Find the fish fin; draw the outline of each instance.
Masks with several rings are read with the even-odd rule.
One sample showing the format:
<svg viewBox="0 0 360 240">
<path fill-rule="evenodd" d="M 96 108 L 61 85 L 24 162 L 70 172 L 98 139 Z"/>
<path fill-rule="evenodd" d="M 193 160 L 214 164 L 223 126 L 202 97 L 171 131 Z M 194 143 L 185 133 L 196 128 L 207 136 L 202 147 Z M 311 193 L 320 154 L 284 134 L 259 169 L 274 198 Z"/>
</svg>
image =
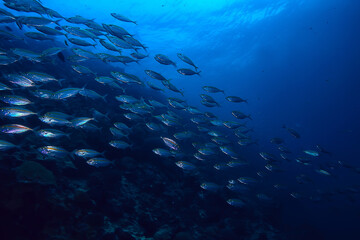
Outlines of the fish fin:
<svg viewBox="0 0 360 240">
<path fill-rule="evenodd" d="M 108 94 L 103 95 L 105 96 L 101 96 L 102 100 L 107 103 L 106 96 L 107 98 Z"/>
<path fill-rule="evenodd" d="M 195 73 L 200 76 L 202 75 L 200 75 L 201 71 L 200 71 Z"/>
<path fill-rule="evenodd" d="M 246 117 L 249 118 L 251 120 L 253 120 L 250 114 Z"/>
</svg>

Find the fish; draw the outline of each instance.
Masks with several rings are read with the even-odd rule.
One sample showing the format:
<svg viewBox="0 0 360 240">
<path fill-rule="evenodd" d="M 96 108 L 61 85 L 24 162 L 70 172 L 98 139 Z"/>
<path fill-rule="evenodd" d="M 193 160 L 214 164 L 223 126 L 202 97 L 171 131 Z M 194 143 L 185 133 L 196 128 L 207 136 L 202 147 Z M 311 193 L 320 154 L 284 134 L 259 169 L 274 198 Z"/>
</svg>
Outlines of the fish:
<svg viewBox="0 0 360 240">
<path fill-rule="evenodd" d="M 30 87 L 34 87 L 36 86 L 34 82 L 27 78 L 26 77 L 26 76 L 19 74 L 8 74 L 6 77 L 8 81 L 12 83 L 21 87 L 27 88 Z"/>
<path fill-rule="evenodd" d="M 172 152 L 166 149 L 160 148 L 156 148 L 152 150 L 154 153 L 162 157 L 171 157 L 173 156 Z"/>
<path fill-rule="evenodd" d="M 33 131 L 34 130 L 30 128 L 23 125 L 17 124 L 8 124 L 0 126 L 0 131 L 4 133 L 11 134 L 21 134 L 29 131 Z"/>
<path fill-rule="evenodd" d="M 68 18 L 65 18 L 66 21 L 70 23 L 79 24 L 85 24 L 89 22 L 91 22 L 95 19 L 87 19 L 79 15 L 76 15 L 76 16 Z"/>
<path fill-rule="evenodd" d="M 8 104 L 19 106 L 28 105 L 28 104 L 32 104 L 32 102 L 26 98 L 21 96 L 13 95 L 2 95 L 1 97 L 0 95 L 0 100 Z"/>
<path fill-rule="evenodd" d="M 67 37 L 67 40 L 72 43 L 79 46 L 90 46 L 95 47 L 97 44 L 96 43 L 94 44 L 91 43 L 81 39 L 75 38 L 71 38 Z"/>
<path fill-rule="evenodd" d="M 130 148 L 133 146 L 128 143 L 124 141 L 120 140 L 114 140 L 109 142 L 110 146 L 111 146 L 118 149 L 123 149 Z"/>
<path fill-rule="evenodd" d="M 231 198 L 233 199 L 228 199 L 226 202 L 230 205 L 235 207 L 239 207 L 240 208 L 245 207 L 246 203 L 245 205 L 245 202 L 240 199 Z"/>
<path fill-rule="evenodd" d="M 250 113 L 249 115 L 245 115 L 245 114 L 239 111 L 232 111 L 231 113 L 235 118 L 240 119 L 244 119 L 248 118 L 248 119 L 252 120 Z"/>
<path fill-rule="evenodd" d="M 2 107 L 4 108 L 0 108 L 0 116 L 2 117 L 11 118 L 26 117 L 32 115 L 37 115 L 36 113 L 24 108 L 20 107 Z"/>
<path fill-rule="evenodd" d="M 25 32 L 27 33 L 23 34 L 29 38 L 37 40 L 49 40 L 54 41 L 54 39 L 42 33 L 34 32 Z"/>
<path fill-rule="evenodd" d="M 77 95 L 81 89 L 79 88 L 66 88 L 59 90 L 53 93 L 53 99 L 62 100 L 68 98 L 73 97 Z"/>
<path fill-rule="evenodd" d="M 66 35 L 64 33 L 56 29 L 51 28 L 46 26 L 35 26 L 36 30 L 37 30 L 47 35 L 56 36 Z"/>
<path fill-rule="evenodd" d="M 151 70 L 144 70 L 147 75 L 152 78 L 157 80 L 164 81 L 169 81 L 159 73 L 156 72 Z"/>
<path fill-rule="evenodd" d="M 177 67 L 176 63 L 172 61 L 166 56 L 162 54 L 156 54 L 154 57 L 155 60 L 161 64 L 166 65 L 174 65 L 172 66 Z"/>
<path fill-rule="evenodd" d="M 286 127 L 286 125 L 283 125 L 283 129 L 284 127 L 293 137 L 297 138 L 297 139 L 301 137 L 299 133 L 294 130 L 294 129 Z"/>
<path fill-rule="evenodd" d="M 198 68 L 193 62 L 190 58 L 181 53 L 177 53 L 177 56 L 184 62 L 194 67 L 195 69 L 196 72 Z"/>
<path fill-rule="evenodd" d="M 239 182 L 246 185 L 250 185 L 258 183 L 258 180 L 254 178 L 248 177 L 241 177 L 237 179 Z"/>
<path fill-rule="evenodd" d="M 47 25 L 51 23 L 55 23 L 55 24 L 59 25 L 59 21 L 61 21 L 61 19 L 57 20 L 53 20 L 41 17 L 33 17 L 21 16 L 16 18 L 16 23 L 20 29 L 22 29 L 22 25 L 27 25 L 25 26 L 31 27 L 42 26 Z"/>
<path fill-rule="evenodd" d="M 134 58 L 140 60 L 145 58 L 149 56 L 150 55 L 147 55 L 139 53 L 131 53 L 130 55 Z"/>
<path fill-rule="evenodd" d="M 137 24 L 136 21 L 133 21 L 126 17 L 117 13 L 111 13 L 111 17 L 112 16 L 117 19 L 124 22 L 128 22 L 132 23 Z"/>
<path fill-rule="evenodd" d="M 306 154 L 311 156 L 316 157 L 320 155 L 318 151 L 312 150 L 304 150 L 304 154 L 305 152 Z"/>
<path fill-rule="evenodd" d="M 227 164 L 228 166 L 232 168 L 234 167 L 238 167 L 248 165 L 248 162 L 247 162 L 243 160 L 232 160 L 233 161 L 229 161 Z"/>
<path fill-rule="evenodd" d="M 327 155 L 332 155 L 332 153 L 328 151 L 318 144 L 317 143 L 316 147 L 320 153 L 329 154 Z"/>
<path fill-rule="evenodd" d="M 273 162 L 277 161 L 276 157 L 272 154 L 265 152 L 260 152 L 259 154 L 262 158 L 266 160 L 266 161 Z"/>
<path fill-rule="evenodd" d="M 218 184 L 210 182 L 204 182 L 202 183 L 201 183 L 200 187 L 205 190 L 209 191 L 214 192 L 218 191 L 220 188 L 220 186 Z"/>
<path fill-rule="evenodd" d="M 241 98 L 237 96 L 227 96 L 225 99 L 230 102 L 239 103 L 243 102 L 248 103 L 247 100 Z"/>
<path fill-rule="evenodd" d="M 69 153 L 68 151 L 61 147 L 49 145 L 47 146 L 40 147 L 39 146 L 38 151 L 46 157 L 49 158 L 65 158 Z"/>
<path fill-rule="evenodd" d="M 117 52 L 121 54 L 121 50 L 117 48 L 112 44 L 108 42 L 107 42 L 103 39 L 102 39 L 99 41 L 102 46 L 111 51 Z"/>
<path fill-rule="evenodd" d="M 42 137 L 47 138 L 58 138 L 63 137 L 65 136 L 69 138 L 70 134 L 67 134 L 59 130 L 55 129 L 41 129 L 37 131 L 37 134 Z"/>
<path fill-rule="evenodd" d="M 201 71 L 199 71 L 197 72 L 190 69 L 183 68 L 181 69 L 177 69 L 177 72 L 183 75 L 188 75 L 188 76 L 197 74 L 198 75 L 200 76 Z"/>
<path fill-rule="evenodd" d="M 209 86 L 203 86 L 202 89 L 207 92 L 210 93 L 216 93 L 220 92 L 224 94 L 225 94 L 224 90 L 218 89 L 217 87 Z"/>
<path fill-rule="evenodd" d="M 212 149 L 207 147 L 203 147 L 203 148 L 198 149 L 198 152 L 201 154 L 207 156 L 214 155 L 217 153 Z"/>
<path fill-rule="evenodd" d="M 238 159 L 239 156 L 238 155 L 230 146 L 221 146 L 219 147 L 222 152 L 227 155 L 234 159 Z"/>
<path fill-rule="evenodd" d="M 179 150 L 179 145 L 173 140 L 169 138 L 164 137 L 160 137 L 163 141 L 165 144 L 166 145 L 170 148 L 174 150 Z"/>
<path fill-rule="evenodd" d="M 177 161 L 175 164 L 179 167 L 185 170 L 191 170 L 189 171 L 196 169 L 196 166 L 193 164 L 189 162 L 185 161 Z"/>
<path fill-rule="evenodd" d="M 71 122 L 71 126 L 75 127 L 79 127 L 79 126 L 83 125 L 92 120 L 96 120 L 94 118 L 84 117 L 79 117 L 74 119 L 73 119 L 69 122 Z"/>
<path fill-rule="evenodd" d="M 86 163 L 91 166 L 98 167 L 96 168 L 101 167 L 106 167 L 112 164 L 113 164 L 113 162 L 105 158 L 92 158 L 88 160 L 87 159 Z"/>
<path fill-rule="evenodd" d="M 103 153 L 101 153 L 95 150 L 91 149 L 80 149 L 78 150 L 74 150 L 73 154 L 79 157 L 84 158 L 91 158 L 96 157 L 100 155 L 103 155 Z"/>
</svg>

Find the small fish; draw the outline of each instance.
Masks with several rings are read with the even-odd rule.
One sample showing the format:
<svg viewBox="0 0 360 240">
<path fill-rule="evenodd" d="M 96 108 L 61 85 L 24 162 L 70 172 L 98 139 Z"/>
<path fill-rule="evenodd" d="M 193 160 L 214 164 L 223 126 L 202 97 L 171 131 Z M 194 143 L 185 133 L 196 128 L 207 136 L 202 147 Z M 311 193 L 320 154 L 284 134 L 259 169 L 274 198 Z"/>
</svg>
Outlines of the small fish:
<svg viewBox="0 0 360 240">
<path fill-rule="evenodd" d="M 221 146 L 219 147 L 222 152 L 227 155 L 234 159 L 238 159 L 238 154 L 233 151 L 230 146 Z"/>
<path fill-rule="evenodd" d="M 152 150 L 154 153 L 162 157 L 169 157 L 173 156 L 172 152 L 166 149 L 158 148 L 156 148 Z"/>
<path fill-rule="evenodd" d="M 177 72 L 183 75 L 194 75 L 196 74 L 200 76 L 201 71 L 197 72 L 194 71 L 190 69 L 181 68 L 183 69 L 177 69 Z"/>
<path fill-rule="evenodd" d="M 259 155 L 264 159 L 267 161 L 268 161 L 272 162 L 277 161 L 276 157 L 272 154 L 265 152 L 260 152 Z"/>
<path fill-rule="evenodd" d="M 42 146 L 44 147 L 39 147 L 38 150 L 39 152 L 47 157 L 52 158 L 63 158 L 65 157 L 70 153 L 67 151 L 63 148 L 55 146 Z"/>
<path fill-rule="evenodd" d="M 75 150 L 74 153 L 76 156 L 83 158 L 91 158 L 101 155 L 103 155 L 103 153 L 101 153 L 95 150 L 89 149 L 78 149 L 80 150 Z"/>
<path fill-rule="evenodd" d="M 201 183 L 200 187 L 205 190 L 211 191 L 214 192 L 218 191 L 220 188 L 220 186 L 214 183 L 210 182 L 203 182 L 205 183 Z"/>
<path fill-rule="evenodd" d="M 283 125 L 283 129 L 284 127 L 290 134 L 296 138 L 300 138 L 301 137 L 300 134 L 293 129 L 291 128 L 287 128 L 286 125 Z"/>
<path fill-rule="evenodd" d="M 166 56 L 162 54 L 156 54 L 154 57 L 155 60 L 161 64 L 166 65 L 174 65 L 172 66 L 177 67 L 176 63 L 172 61 Z"/>
<path fill-rule="evenodd" d="M 124 131 L 114 127 L 112 127 L 109 129 L 112 135 L 116 138 L 124 138 L 122 137 L 128 138 L 128 133 L 125 133 Z"/>
<path fill-rule="evenodd" d="M 163 81 L 167 81 L 167 79 L 162 75 L 161 74 L 151 70 L 144 70 L 147 75 L 152 78 L 158 80 Z"/>
<path fill-rule="evenodd" d="M 318 151 L 312 150 L 304 150 L 304 154 L 305 153 L 311 156 L 316 157 L 320 155 Z"/>
<path fill-rule="evenodd" d="M 331 174 L 327 171 L 323 169 L 319 169 L 315 170 L 315 171 L 323 175 L 331 176 Z"/>
<path fill-rule="evenodd" d="M 137 24 L 136 21 L 133 21 L 126 17 L 122 15 L 115 13 L 111 13 L 111 17 L 112 16 L 117 19 L 124 22 L 130 22 L 136 24 Z"/>
<path fill-rule="evenodd" d="M 203 86 L 202 89 L 207 92 L 211 93 L 215 93 L 222 92 L 224 94 L 225 94 L 224 90 L 222 90 L 212 86 Z"/>
<path fill-rule="evenodd" d="M 248 163 L 246 161 L 242 160 L 232 160 L 234 161 L 229 161 L 227 164 L 228 166 L 233 168 L 234 167 L 238 167 L 248 165 Z"/>
<path fill-rule="evenodd" d="M 79 92 L 82 89 L 78 88 L 66 88 L 59 90 L 55 92 L 54 91 L 53 98 L 54 99 L 60 100 L 76 96 Z"/>
<path fill-rule="evenodd" d="M 228 199 L 226 202 L 230 205 L 236 207 L 244 207 L 245 205 L 244 201 L 240 200 L 242 199 L 238 199 L 232 198 L 234 199 Z"/>
<path fill-rule="evenodd" d="M 196 166 L 193 164 L 189 162 L 183 161 L 179 161 L 175 163 L 177 166 L 185 170 L 192 170 L 196 169 Z"/>
<path fill-rule="evenodd" d="M 228 97 L 224 98 L 230 102 L 239 103 L 243 102 L 248 103 L 247 100 L 245 100 L 237 96 L 226 96 Z"/>
<path fill-rule="evenodd" d="M 92 158 L 88 160 L 87 159 L 86 163 L 91 166 L 98 167 L 106 167 L 112 164 L 113 164 L 113 162 L 104 158 Z"/>
<path fill-rule="evenodd" d="M 258 181 L 257 179 L 249 177 L 241 177 L 237 179 L 240 183 L 247 185 L 251 185 L 257 183 Z"/>
<path fill-rule="evenodd" d="M 57 138 L 65 136 L 69 137 L 69 134 L 67 134 L 59 130 L 53 129 L 40 129 L 42 130 L 38 130 L 37 133 L 39 136 L 47 138 Z"/>
<path fill-rule="evenodd" d="M 13 118 L 18 117 L 25 117 L 31 115 L 35 115 L 37 114 L 27 109 L 19 107 L 2 107 L 4 108 L 0 108 L 0 116 Z"/>
<path fill-rule="evenodd" d="M 78 117 L 80 118 L 76 118 L 70 121 L 72 126 L 74 127 L 78 127 L 85 124 L 90 121 L 92 120 L 96 120 L 94 118 L 82 117 Z"/>
<path fill-rule="evenodd" d="M 234 117 L 238 119 L 243 119 L 250 118 L 248 119 L 252 120 L 250 113 L 249 115 L 245 115 L 245 114 L 239 111 L 233 111 L 231 112 Z"/>
<path fill-rule="evenodd" d="M 179 145 L 173 140 L 169 138 L 164 137 L 160 137 L 168 147 L 174 150 L 179 150 Z"/>
<path fill-rule="evenodd" d="M 4 133 L 11 134 L 19 134 L 24 133 L 28 131 L 32 131 L 34 130 L 30 128 L 19 124 L 6 124 L 8 125 L 3 125 L 0 127 L 0 131 Z"/>
<path fill-rule="evenodd" d="M 201 154 L 206 156 L 215 155 L 216 153 L 213 149 L 205 147 L 203 148 L 198 149 L 198 152 Z"/>
<path fill-rule="evenodd" d="M 123 149 L 130 148 L 133 146 L 124 141 L 118 140 L 112 140 L 114 141 L 110 141 L 109 144 L 113 147 L 119 149 Z"/>
<path fill-rule="evenodd" d="M 190 58 L 181 53 L 177 53 L 177 56 L 184 62 L 194 67 L 197 72 L 198 67 L 193 63 L 193 62 Z"/>
<path fill-rule="evenodd" d="M 2 95 L 4 96 L 0 96 L 0 100 L 6 103 L 13 105 L 21 106 L 23 105 L 27 105 L 32 103 L 31 101 L 24 97 L 19 96 L 15 95 Z"/>
</svg>

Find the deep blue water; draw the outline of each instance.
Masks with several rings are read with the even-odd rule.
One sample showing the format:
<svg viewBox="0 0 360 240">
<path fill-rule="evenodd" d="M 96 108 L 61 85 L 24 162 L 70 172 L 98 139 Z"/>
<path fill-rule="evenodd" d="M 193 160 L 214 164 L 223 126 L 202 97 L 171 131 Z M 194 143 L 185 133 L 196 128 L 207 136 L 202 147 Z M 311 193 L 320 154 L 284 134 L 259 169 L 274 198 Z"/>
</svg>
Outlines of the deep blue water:
<svg viewBox="0 0 360 240">
<path fill-rule="evenodd" d="M 43 0 L 42 4 L 61 13 L 65 17 L 80 15 L 98 22 L 123 26 L 147 47 L 149 56 L 137 64 L 131 63 L 126 66 L 120 63 L 100 64 L 95 60 L 87 61 L 86 65 L 94 71 L 104 75 L 113 69 L 123 69 L 128 73 L 135 74 L 143 80 L 150 80 L 143 70 L 152 69 L 171 79 L 173 84 L 184 91 L 184 97 L 189 105 L 195 106 L 204 111 L 212 111 L 219 119 L 235 121 L 230 111 L 238 110 L 251 115 L 254 120 L 246 120 L 248 127 L 253 128 L 252 138 L 258 140 L 258 145 L 243 147 L 237 146 L 235 150 L 251 163 L 250 167 L 215 173 L 212 168 L 207 168 L 201 163 L 200 179 L 227 185 L 227 180 L 243 176 L 256 177 L 258 171 L 267 172 L 268 176 L 247 195 L 253 207 L 264 214 L 269 223 L 274 225 L 286 239 L 359 239 L 358 224 L 360 217 L 359 198 L 360 184 L 359 169 L 360 141 L 360 102 L 359 98 L 360 82 L 360 5 L 357 1 L 323 0 L 306 1 L 302 0 L 286 1 L 251 0 L 237 1 L 191 1 L 187 0 L 169 1 L 92 1 L 50 1 Z M 282 173 L 270 173 L 264 167 L 265 161 L 259 156 L 259 152 L 280 153 L 269 140 L 275 137 L 283 138 L 288 148 L 292 150 L 291 161 L 281 163 Z M 160 65 L 152 56 L 159 53 L 166 55 L 181 67 L 190 67 L 177 58 L 178 51 L 189 56 L 201 70 L 200 76 L 183 76 L 177 73 L 173 66 Z M 215 86 L 224 90 L 227 95 L 241 96 L 249 102 L 240 104 L 228 102 L 221 93 L 211 94 L 221 106 L 209 109 L 200 103 L 203 85 Z M 331 155 L 320 155 L 310 167 L 295 162 L 295 156 L 303 155 L 302 150 L 314 149 L 316 144 L 323 146 Z M 166 91 L 164 95 L 131 86 L 126 93 L 137 97 L 152 98 L 165 101 L 166 97 L 181 97 L 176 93 Z M 54 45 L 64 47 L 63 37 L 57 37 L 55 42 L 44 42 L 25 39 L 22 47 L 40 51 Z M 163 146 L 160 140 L 155 138 L 142 146 L 146 150 L 140 154 L 155 161 L 151 148 Z M 136 20 L 137 24 L 122 23 L 110 16 L 110 12 L 117 12 Z M 67 62 L 53 67 L 49 73 L 60 75 L 72 71 Z M 225 219 L 230 211 L 242 211 L 226 204 L 225 199 L 223 204 L 216 203 L 214 208 L 223 208 Z M 312 179 L 312 184 L 299 184 L 295 177 L 304 173 Z M 88 87 L 104 96 L 108 89 L 89 82 Z M 265 193 L 273 198 L 270 202 L 263 203 L 255 197 L 256 193 Z M 301 139 L 295 139 L 283 128 L 284 124 L 300 133 Z M 175 165 L 165 165 L 154 163 L 162 171 L 174 171 Z M 328 169 L 332 176 L 325 176 L 314 171 L 320 167 Z M 104 109 L 118 108 L 118 103 L 111 98 Z M 97 45 L 96 49 L 87 46 L 88 51 L 112 53 Z M 286 191 L 278 191 L 271 186 L 277 183 L 287 186 Z M 16 24 L 8 24 L 14 33 L 23 34 Z M 23 63 L 21 71 L 35 69 L 34 65 Z M 297 199 L 290 197 L 289 192 L 297 192 L 305 196 Z M 74 80 L 76 87 L 87 81 L 88 77 L 80 77 L 79 83 Z M 338 161 L 344 162 L 354 167 L 345 169 Z M 310 201 L 309 196 L 320 196 L 319 201 Z M 240 196 L 227 193 L 220 198 Z M 11 11 L 16 15 L 35 15 Z M 70 47 L 66 48 L 65 55 L 71 55 Z M 116 158 L 117 154 L 110 151 L 109 156 Z M 161 194 L 154 193 L 154 198 L 162 198 Z M 90 139 L 98 144 L 104 143 L 96 139 Z M 68 74 L 70 78 L 76 78 L 73 72 Z M 146 138 L 148 133 L 144 130 L 141 134 Z M 357 190 L 350 193 L 349 187 Z M 138 135 L 136 141 L 140 141 L 142 137 Z M 68 25 L 63 19 L 60 24 Z M 218 155 L 222 160 L 225 155 Z M 63 108 L 60 103 L 57 108 Z"/>
</svg>

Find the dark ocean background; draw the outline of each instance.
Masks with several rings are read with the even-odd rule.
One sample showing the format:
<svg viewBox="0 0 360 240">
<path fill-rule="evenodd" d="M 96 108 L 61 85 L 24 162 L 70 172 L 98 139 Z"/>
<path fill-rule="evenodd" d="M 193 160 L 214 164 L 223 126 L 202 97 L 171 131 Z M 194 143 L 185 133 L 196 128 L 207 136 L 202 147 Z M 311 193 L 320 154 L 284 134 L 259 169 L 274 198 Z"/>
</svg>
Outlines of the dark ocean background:
<svg viewBox="0 0 360 240">
<path fill-rule="evenodd" d="M 223 236 L 215 234 L 216 239 L 359 239 L 360 201 L 360 139 L 360 2 L 347 0 L 279 1 L 262 0 L 226 1 L 217 0 L 209 1 L 173 0 L 135 1 L 63 1 L 43 0 L 41 4 L 67 17 L 78 15 L 101 23 L 116 24 L 125 28 L 146 46 L 149 56 L 137 64 L 104 63 L 99 60 L 91 60 L 81 63 L 100 75 L 107 75 L 114 70 L 134 74 L 144 81 L 151 79 L 144 73 L 144 69 L 152 69 L 171 79 L 172 83 L 184 91 L 184 98 L 188 104 L 213 113 L 221 120 L 235 121 L 230 111 L 238 110 L 251 115 L 253 120 L 244 120 L 249 128 L 253 128 L 252 139 L 258 140 L 258 145 L 233 148 L 250 163 L 251 167 L 217 172 L 210 165 L 207 169 L 202 164 L 200 173 L 193 175 L 183 171 L 174 164 L 162 164 L 151 150 L 156 147 L 165 147 L 158 134 L 149 135 L 144 124 L 131 139 L 134 144 L 141 141 L 141 146 L 134 150 L 112 151 L 106 142 L 109 137 L 109 124 L 96 123 L 108 131 L 102 135 L 88 135 L 88 144 L 100 150 L 105 149 L 110 160 L 130 156 L 141 163 L 129 166 L 135 172 L 145 161 L 150 170 L 141 169 L 148 174 L 144 181 L 135 178 L 137 183 L 151 181 L 151 171 L 172 175 L 163 185 L 171 186 L 175 182 L 185 182 L 186 190 L 179 195 L 190 194 L 190 198 L 178 208 L 163 210 L 170 215 L 189 208 L 195 212 L 201 209 L 216 209 L 210 224 L 227 218 L 218 229 L 228 228 L 227 224 L 234 224 L 243 213 L 243 209 L 226 204 L 226 198 L 245 197 L 250 209 L 259 212 L 265 222 L 272 225 L 281 238 L 265 236 L 248 238 L 241 235 L 241 230 Z M 228 180 L 242 176 L 257 177 L 256 171 L 266 172 L 264 160 L 259 156 L 259 152 L 280 153 L 269 140 L 275 137 L 283 138 L 291 152 L 291 161 L 282 163 L 280 173 L 269 173 L 267 178 L 249 192 L 236 194 L 224 193 L 203 193 L 198 181 L 209 181 L 225 186 Z M 37 63 L 25 62 L 1 67 L 2 73 L 42 70 L 55 76 L 66 75 L 69 82 L 66 87 L 74 86 L 81 87 L 94 76 L 76 76 L 69 62 L 59 62 L 48 67 L 37 68 Z M 55 46 L 69 48 L 63 52 L 65 56 L 71 55 L 70 47 L 64 45 L 65 37 L 56 37 L 56 41 L 36 41 L 24 37 L 25 41 L 11 42 L 1 41 L 0 48 L 7 49 L 15 47 L 38 51 Z M 201 71 L 200 75 L 186 76 L 178 74 L 173 66 L 162 65 L 154 60 L 154 54 L 164 54 L 177 63 L 178 67 L 189 67 L 176 56 L 180 52 L 189 56 Z M 119 109 L 114 93 L 92 81 L 85 86 L 103 95 L 109 94 L 108 103 L 94 103 L 95 108 L 112 114 Z M 145 99 L 155 99 L 165 103 L 167 97 L 181 97 L 181 95 L 168 91 L 161 93 L 131 85 L 126 94 Z M 295 162 L 295 157 L 307 149 L 314 149 L 318 143 L 332 155 L 320 155 L 310 167 Z M 215 86 L 225 91 L 225 95 L 218 93 L 212 95 L 221 107 L 207 108 L 200 103 L 202 88 L 206 85 Z M 87 166 L 75 164 L 79 172 L 66 173 L 65 178 L 89 179 L 89 185 L 95 181 L 89 174 L 107 174 L 105 169 L 91 169 Z M 8 239 L 32 239 L 27 229 L 22 238 L 16 234 L 18 224 L 2 229 Z M 72 105 L 73 112 L 82 112 L 76 116 L 90 115 L 84 107 L 91 102 L 83 100 Z M 109 15 L 113 12 L 117 12 L 135 20 L 138 24 L 122 23 Z M 154 191 L 150 188 L 143 188 L 144 193 L 151 195 L 154 203 L 164 197 L 161 190 Z M 11 34 L 21 34 L 29 28 L 20 30 L 15 23 L 0 25 L 0 29 L 6 31 L 5 26 L 11 27 Z M 224 97 L 230 95 L 240 96 L 249 102 L 239 104 L 226 101 Z M 187 214 L 180 222 L 186 226 L 198 223 L 196 219 Z M 303 173 L 312 179 L 311 183 L 299 184 L 295 177 Z M 69 152 L 79 147 L 79 139 L 65 143 Z M 302 136 L 298 139 L 293 138 L 283 126 L 295 129 Z M 266 193 L 272 200 L 263 202 L 256 198 L 256 193 Z M 97 207 L 97 215 L 110 215 L 113 210 Z M 83 48 L 89 51 L 112 53 L 98 46 Z M 55 170 L 56 166 L 44 163 L 60 180 L 62 172 Z M 8 215 L 10 221 L 17 221 L 13 213 L 8 213 L 0 220 L 6 225 Z M 321 175 L 315 171 L 320 166 L 326 168 L 332 176 Z M 191 199 L 199 193 L 205 194 L 204 199 L 193 204 Z M 68 103 L 64 101 L 53 107 L 59 112 Z M 276 183 L 286 186 L 286 190 L 280 191 L 271 186 Z M 36 127 L 37 121 L 32 119 L 21 122 Z M 33 13 L 21 13 L 9 10 L 16 15 L 41 16 Z M 290 196 L 291 191 L 305 196 L 297 199 Z M 21 215 L 23 210 L 37 205 L 30 203 L 16 213 Z M 105 199 L 92 198 L 98 204 L 107 204 Z M 206 221 L 200 221 L 199 225 L 206 234 Z M 38 105 L 31 109 L 43 113 L 45 109 Z M 11 164 L 3 169 L 12 169 L 20 164 Z M 3 185 L 11 184 L 9 178 L 4 178 Z M 115 191 L 105 196 L 116 199 Z M 171 226 L 172 222 L 163 216 L 162 220 Z M 101 180 L 112 189 L 111 181 Z M 11 142 L 22 142 L 21 138 L 15 137 Z M 181 239 L 175 237 L 177 231 L 173 230 L 171 239 Z M 308 199 L 315 195 L 319 197 L 315 202 Z M 46 198 L 50 198 L 52 190 L 47 190 Z M 34 221 L 47 222 L 34 216 Z M 59 25 L 69 25 L 63 19 Z M 120 170 L 125 171 L 128 167 L 121 165 Z M 191 239 L 208 239 L 198 237 L 192 235 Z M 178 111 L 185 118 L 191 117 Z M 71 239 L 87 239 L 82 236 Z M 115 171 L 116 167 L 112 166 L 109 171 Z M 128 174 L 129 180 L 136 175 Z M 344 162 L 352 167 L 343 167 Z M 37 228 L 34 232 L 44 231 Z M 111 239 L 122 239 L 118 236 Z"/>
</svg>

